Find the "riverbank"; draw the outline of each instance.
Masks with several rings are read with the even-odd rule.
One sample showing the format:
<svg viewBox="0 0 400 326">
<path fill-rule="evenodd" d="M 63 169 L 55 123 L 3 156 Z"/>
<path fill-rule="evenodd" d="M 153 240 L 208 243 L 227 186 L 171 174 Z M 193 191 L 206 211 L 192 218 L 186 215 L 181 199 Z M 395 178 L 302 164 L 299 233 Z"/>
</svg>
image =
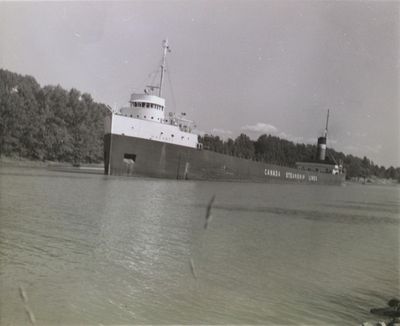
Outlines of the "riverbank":
<svg viewBox="0 0 400 326">
<path fill-rule="evenodd" d="M 78 167 L 74 167 L 71 163 L 66 162 L 48 161 L 31 160 L 23 158 L 17 157 L 6 157 L 2 156 L 0 159 L 0 166 L 24 167 L 29 168 L 39 168 L 62 169 L 73 169 L 77 170 L 81 169 L 96 170 L 103 169 L 104 167 L 103 163 L 82 164 Z"/>
<path fill-rule="evenodd" d="M 347 183 L 361 184 L 368 185 L 387 185 L 391 186 L 392 185 L 394 186 L 399 184 L 398 180 L 392 179 L 381 178 L 374 176 L 370 176 L 372 177 L 364 178 L 351 178 L 350 180 L 346 180 Z"/>
</svg>

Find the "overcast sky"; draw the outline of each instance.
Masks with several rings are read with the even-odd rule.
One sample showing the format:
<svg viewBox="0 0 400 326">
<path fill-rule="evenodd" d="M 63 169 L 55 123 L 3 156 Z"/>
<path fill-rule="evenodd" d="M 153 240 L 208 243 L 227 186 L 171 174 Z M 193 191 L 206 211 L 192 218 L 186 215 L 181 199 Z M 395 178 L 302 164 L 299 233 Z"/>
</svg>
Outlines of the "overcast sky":
<svg viewBox="0 0 400 326">
<path fill-rule="evenodd" d="M 161 43 L 167 36 L 172 50 L 167 59 L 169 73 L 164 91 L 169 111 L 185 112 L 195 121 L 200 131 L 233 138 L 243 132 L 255 139 L 262 133 L 269 133 L 298 142 L 314 143 L 324 128 L 327 108 L 331 110 L 328 145 L 346 153 L 368 157 L 378 164 L 400 166 L 399 111 L 399 75 L 400 57 L 399 2 L 333 1 L 189 1 L 170 1 L 19 3 L 0 3 L 0 66 L 11 71 L 34 76 L 41 85 L 58 84 L 67 89 L 74 87 L 91 94 L 95 100 L 114 106 L 127 104 L 131 91 L 141 91 L 150 81 L 150 74 L 158 68 L 162 52 Z"/>
</svg>

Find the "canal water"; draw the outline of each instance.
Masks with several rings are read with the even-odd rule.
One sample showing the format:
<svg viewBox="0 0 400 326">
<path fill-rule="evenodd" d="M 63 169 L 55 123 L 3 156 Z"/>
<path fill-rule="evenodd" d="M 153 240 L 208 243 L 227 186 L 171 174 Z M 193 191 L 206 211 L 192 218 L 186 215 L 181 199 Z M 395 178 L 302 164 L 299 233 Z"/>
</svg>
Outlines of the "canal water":
<svg viewBox="0 0 400 326">
<path fill-rule="evenodd" d="M 369 314 L 369 308 L 384 306 L 390 298 L 399 296 L 399 187 L 370 185 L 320 186 L 162 180 L 158 179 L 110 177 L 99 174 L 86 174 L 2 166 L 0 170 L 0 325 L 29 324 L 29 310 L 39 325 L 69 324 L 101 325 L 116 324 L 260 324 L 357 325 L 364 321 L 378 320 Z M 216 197 L 212 211 L 213 218 L 204 230 L 206 207 L 214 193 Z M 22 298 L 20 288 L 26 293 L 27 301 Z"/>
</svg>

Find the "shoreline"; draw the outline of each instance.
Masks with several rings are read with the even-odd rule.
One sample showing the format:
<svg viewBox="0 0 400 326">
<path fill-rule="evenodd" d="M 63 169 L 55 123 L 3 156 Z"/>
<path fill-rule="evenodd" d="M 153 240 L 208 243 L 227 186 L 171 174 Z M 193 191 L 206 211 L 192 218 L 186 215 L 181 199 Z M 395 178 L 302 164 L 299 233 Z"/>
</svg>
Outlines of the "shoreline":
<svg viewBox="0 0 400 326">
<path fill-rule="evenodd" d="M 378 185 L 391 186 L 395 186 L 400 184 L 397 180 L 393 179 L 380 178 L 373 176 L 372 177 L 364 179 L 365 178 L 352 178 L 346 181 L 347 185 L 348 184 L 369 185 Z"/>
<path fill-rule="evenodd" d="M 103 163 L 86 163 L 82 164 L 78 167 L 74 167 L 71 163 L 66 162 L 50 161 L 31 160 L 23 158 L 17 157 L 6 157 L 2 156 L 0 159 L 0 167 L 5 166 L 27 168 L 53 168 L 58 169 L 56 168 L 75 169 L 92 169 L 96 170 L 105 168 Z"/>
</svg>

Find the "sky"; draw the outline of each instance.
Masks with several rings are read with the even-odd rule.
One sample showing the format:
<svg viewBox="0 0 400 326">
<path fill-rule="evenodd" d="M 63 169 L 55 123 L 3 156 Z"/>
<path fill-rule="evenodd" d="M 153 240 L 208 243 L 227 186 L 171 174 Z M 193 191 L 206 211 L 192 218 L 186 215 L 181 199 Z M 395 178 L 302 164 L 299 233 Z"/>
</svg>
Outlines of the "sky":
<svg viewBox="0 0 400 326">
<path fill-rule="evenodd" d="M 399 70 L 400 64 L 400 2 L 370 1 L 309 1 L 205 0 L 145 1 L 139 0 L 120 2 L 0 2 L 0 67 L 21 74 L 34 76 L 41 85 L 58 85 L 90 93 L 95 100 L 116 107 L 126 105 L 132 92 L 141 92 L 149 83 L 159 67 L 162 53 L 162 40 L 168 38 L 171 50 L 167 58 L 167 75 L 163 93 L 167 102 L 167 110 L 186 113 L 187 117 L 195 121 L 199 132 L 234 138 L 243 132 L 255 140 L 264 132 L 297 142 L 314 144 L 325 128 L 326 112 L 330 110 L 328 146 L 344 153 L 368 157 L 376 164 L 387 166 L 400 166 L 399 110 L 400 96 Z"/>
</svg>

